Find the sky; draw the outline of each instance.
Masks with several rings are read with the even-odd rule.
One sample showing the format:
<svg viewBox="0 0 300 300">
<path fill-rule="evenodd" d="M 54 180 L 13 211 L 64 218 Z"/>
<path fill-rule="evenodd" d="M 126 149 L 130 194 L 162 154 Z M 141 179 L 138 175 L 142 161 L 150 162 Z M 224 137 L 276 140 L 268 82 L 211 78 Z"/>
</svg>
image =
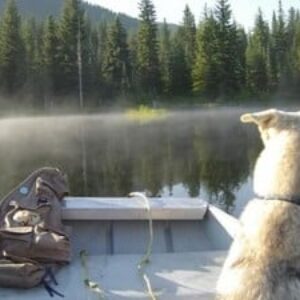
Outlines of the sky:
<svg viewBox="0 0 300 300">
<path fill-rule="evenodd" d="M 157 15 L 157 20 L 161 23 L 165 17 L 168 23 L 180 24 L 183 14 L 185 4 L 189 5 L 197 20 L 201 19 L 200 18 L 206 2 L 208 6 L 214 8 L 216 1 L 214 0 L 152 0 L 155 6 Z M 245 29 L 249 29 L 253 26 L 255 16 L 260 6 L 266 19 L 271 20 L 272 13 L 273 9 L 277 10 L 278 4 L 278 0 L 231 0 L 230 2 L 232 9 L 234 18 L 237 22 L 245 27 Z M 137 18 L 139 13 L 138 6 L 139 0 L 84 0 L 93 4 L 97 4 L 110 9 L 116 12 L 121 12 Z M 283 6 L 286 11 L 292 6 L 300 9 L 300 0 L 282 0 Z"/>
</svg>

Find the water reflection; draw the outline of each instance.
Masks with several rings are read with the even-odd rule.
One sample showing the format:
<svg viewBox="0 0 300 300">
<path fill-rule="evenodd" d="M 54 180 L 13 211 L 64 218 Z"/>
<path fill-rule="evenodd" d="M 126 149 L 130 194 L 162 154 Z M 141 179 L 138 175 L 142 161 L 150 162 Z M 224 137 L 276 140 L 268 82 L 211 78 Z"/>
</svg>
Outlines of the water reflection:
<svg viewBox="0 0 300 300">
<path fill-rule="evenodd" d="M 34 169 L 47 165 L 61 167 L 69 176 L 72 195 L 103 196 L 124 196 L 133 190 L 146 191 L 152 196 L 163 196 L 167 195 L 178 196 L 202 197 L 220 205 L 225 209 L 236 214 L 242 205 L 236 199 L 243 189 L 249 190 L 252 167 L 261 146 L 256 129 L 240 124 L 239 117 L 243 110 L 229 110 L 219 109 L 194 112 L 184 112 L 172 113 L 165 119 L 143 124 L 128 120 L 122 115 L 79 117 L 56 117 L 5 119 L 0 121 L 0 164 L 2 172 L 0 174 L 0 191 L 1 197 L 18 183 Z"/>
</svg>

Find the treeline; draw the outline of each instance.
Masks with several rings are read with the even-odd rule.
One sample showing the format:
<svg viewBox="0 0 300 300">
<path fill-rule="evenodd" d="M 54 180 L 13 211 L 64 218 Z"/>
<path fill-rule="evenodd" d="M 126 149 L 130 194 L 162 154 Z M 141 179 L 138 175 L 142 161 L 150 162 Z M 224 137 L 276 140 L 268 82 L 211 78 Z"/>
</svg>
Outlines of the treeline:
<svg viewBox="0 0 300 300">
<path fill-rule="evenodd" d="M 42 23 L 33 19 L 21 19 L 14 0 L 9 0 L 1 18 L 0 29 L 0 91 L 3 96 L 19 96 L 28 95 L 34 106 L 58 105 L 60 100 L 67 96 L 77 104 L 80 87 L 82 87 L 84 105 L 89 106 L 105 101 L 112 104 L 117 97 L 125 99 L 152 100 L 158 97 L 198 95 L 197 99 L 207 99 L 211 100 L 228 99 L 243 95 L 245 97 L 264 96 L 287 91 L 289 95 L 299 93 L 300 81 L 300 11 L 293 8 L 285 13 L 279 0 L 278 10 L 273 13 L 271 25 L 265 20 L 261 11 L 257 14 L 253 30 L 248 33 L 232 19 L 230 4 L 228 0 L 217 0 L 216 7 L 212 10 L 205 7 L 200 22 L 196 25 L 195 18 L 188 6 L 184 10 L 182 23 L 173 33 L 166 22 L 160 31 L 157 26 L 155 8 L 151 0 L 141 0 L 139 4 L 140 12 L 140 22 L 137 32 L 129 35 L 118 17 L 110 24 L 103 23 L 99 26 L 94 26 L 87 17 L 80 0 L 64 0 L 64 7 L 59 18 L 49 17 Z"/>
</svg>

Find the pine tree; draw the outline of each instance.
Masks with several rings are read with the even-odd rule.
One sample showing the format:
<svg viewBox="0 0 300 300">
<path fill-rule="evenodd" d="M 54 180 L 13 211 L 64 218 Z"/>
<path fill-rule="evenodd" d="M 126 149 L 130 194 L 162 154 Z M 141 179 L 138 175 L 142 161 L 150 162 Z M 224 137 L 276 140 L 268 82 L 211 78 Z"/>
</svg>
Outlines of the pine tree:
<svg viewBox="0 0 300 300">
<path fill-rule="evenodd" d="M 269 66 L 270 69 L 269 72 L 270 86 L 272 91 L 278 90 L 277 89 L 279 81 L 279 73 L 278 68 L 279 70 L 277 55 L 276 44 L 276 40 L 274 37 L 276 33 L 278 30 L 278 26 L 277 17 L 275 12 L 273 12 L 272 19 L 272 25 L 270 41 Z"/>
<path fill-rule="evenodd" d="M 262 12 L 260 9 L 256 18 L 255 25 L 252 35 L 249 38 L 249 42 L 246 54 L 247 58 L 247 82 L 248 88 L 251 92 L 256 94 L 265 93 L 269 91 L 269 65 L 269 28 L 267 22 L 263 18 Z"/>
<path fill-rule="evenodd" d="M 287 76 L 288 70 L 287 66 L 288 50 L 286 28 L 284 13 L 281 0 L 279 0 L 278 5 L 278 17 L 274 14 L 272 24 L 272 56 L 274 67 L 273 73 L 278 72 L 275 74 L 273 74 L 274 78 L 274 86 L 275 84 L 281 89 L 286 88 L 288 75 Z"/>
<path fill-rule="evenodd" d="M 129 58 L 129 54 L 127 42 L 127 35 L 125 30 L 118 17 L 108 30 L 107 43 L 105 49 L 102 73 L 111 94 L 118 94 L 119 92 L 128 90 L 129 86 L 129 77 L 130 71 Z"/>
<path fill-rule="evenodd" d="M 244 31 L 239 28 L 231 19 L 231 9 L 228 0 L 219 0 L 214 14 L 211 13 L 209 17 L 207 11 L 205 11 L 205 21 L 199 26 L 197 38 L 197 50 L 196 59 L 193 70 L 193 88 L 194 92 L 200 92 L 215 97 L 224 97 L 233 96 L 242 90 L 245 83 L 245 51 L 247 42 Z"/>
<path fill-rule="evenodd" d="M 24 61 L 26 68 L 26 81 L 25 88 L 27 93 L 37 98 L 41 96 L 43 91 L 44 80 L 43 76 L 42 67 L 42 42 L 43 30 L 41 25 L 36 23 L 35 18 L 31 18 L 23 24 L 23 36 L 25 47 L 26 53 Z M 40 101 L 38 104 L 39 105 L 43 104 Z"/>
<path fill-rule="evenodd" d="M 292 48 L 293 57 L 294 65 L 293 64 L 294 73 L 295 89 L 298 93 L 300 90 L 300 15 L 298 18 L 296 13 L 295 33 L 295 35 L 294 42 Z"/>
<path fill-rule="evenodd" d="M 216 79 L 219 85 L 219 94 L 221 97 L 225 96 L 231 96 L 240 90 L 239 73 L 240 72 L 239 67 L 240 62 L 238 60 L 236 44 L 237 46 L 237 33 L 235 24 L 231 21 L 231 9 L 228 0 L 219 0 L 217 3 L 217 7 L 215 13 L 216 18 L 218 26 L 217 36 L 218 54 L 218 75 L 220 75 Z"/>
<path fill-rule="evenodd" d="M 78 68 L 79 66 L 79 56 L 81 57 L 82 65 L 85 65 L 86 61 L 85 50 L 85 22 L 83 9 L 81 7 L 81 0 L 65 0 L 62 16 L 59 24 L 60 26 L 59 31 L 60 45 L 60 69 L 61 73 L 59 82 L 61 82 L 60 88 L 60 92 L 66 94 L 72 94 L 70 93 L 78 94 L 79 88 Z"/>
<path fill-rule="evenodd" d="M 270 45 L 269 46 L 270 40 L 270 32 L 268 22 L 264 20 L 262 11 L 259 8 L 258 13 L 258 14 L 255 21 L 254 34 L 256 37 L 258 41 L 259 45 L 259 47 L 264 55 L 267 56 Z"/>
<path fill-rule="evenodd" d="M 20 17 L 14 0 L 10 0 L 7 5 L 5 10 L 0 29 L 0 85 L 3 91 L 10 94 L 16 91 L 21 88 L 24 82 L 25 78 L 23 62 L 25 51 L 23 40 L 22 41 L 20 27 L 21 29 Z"/>
<path fill-rule="evenodd" d="M 107 44 L 107 35 L 108 27 L 106 23 L 107 22 L 101 22 L 98 28 L 98 42 L 97 61 L 98 61 L 97 70 L 96 75 L 97 73 L 98 80 L 96 80 L 99 86 L 98 89 L 101 95 L 105 95 L 106 93 L 105 78 L 104 80 L 102 71 L 103 67 L 104 57 L 106 51 L 105 48 Z"/>
<path fill-rule="evenodd" d="M 98 31 L 95 27 L 89 26 L 92 27 L 88 30 L 91 32 L 87 35 L 90 37 L 89 46 L 90 44 L 90 59 L 89 63 L 90 81 L 87 88 L 90 89 L 92 94 L 97 95 L 98 93 L 99 87 L 98 89 L 99 83 L 99 73 L 101 69 L 100 70 L 99 51 L 100 46 L 99 43 L 99 38 Z"/>
<path fill-rule="evenodd" d="M 99 64 L 98 57 L 99 46 L 98 35 L 97 31 L 93 27 L 93 25 L 89 19 L 85 15 L 84 21 L 85 27 L 84 25 L 83 32 L 81 38 L 82 38 L 81 49 L 82 69 L 82 73 L 83 89 L 85 94 L 88 95 L 86 101 L 91 101 L 93 96 L 98 94 L 93 90 L 98 87 L 98 68 Z"/>
<path fill-rule="evenodd" d="M 295 35 L 297 23 L 297 13 L 295 9 L 296 8 L 291 7 L 289 10 L 289 13 L 288 20 L 286 28 L 287 36 L 287 45 L 289 45 L 291 46 L 294 42 Z"/>
<path fill-rule="evenodd" d="M 142 0 L 139 4 L 140 12 L 140 21 L 138 33 L 137 46 L 137 63 L 139 82 L 139 86 L 142 91 L 149 94 L 153 95 L 157 95 L 160 89 L 160 82 L 159 65 L 158 52 L 157 29 L 155 9 L 153 4 L 152 4 L 151 0 Z"/>
<path fill-rule="evenodd" d="M 189 70 L 186 63 L 184 46 L 182 42 L 182 27 L 179 27 L 174 36 L 171 40 L 171 72 L 172 76 L 171 87 L 172 94 L 177 95 L 186 95 L 190 76 Z"/>
<path fill-rule="evenodd" d="M 287 41 L 286 36 L 286 26 L 285 22 L 284 13 L 281 0 L 279 0 L 278 17 L 278 25 L 277 30 L 274 34 L 275 41 L 276 45 L 277 54 L 279 66 L 279 71 L 281 76 L 285 72 L 286 60 Z"/>
<path fill-rule="evenodd" d="M 161 30 L 161 34 L 160 47 L 159 57 L 161 73 L 162 91 L 166 94 L 170 94 L 172 91 L 172 75 L 171 54 L 171 46 L 170 31 L 166 22 L 166 20 L 164 20 L 163 26 Z"/>
<path fill-rule="evenodd" d="M 129 58 L 131 69 L 130 77 L 131 87 L 130 91 L 136 92 L 138 88 L 138 82 L 139 80 L 138 75 L 137 56 L 137 47 L 138 49 L 137 42 L 137 34 L 132 34 L 129 38 L 128 44 L 129 50 Z"/>
<path fill-rule="evenodd" d="M 217 33 L 218 25 L 212 13 L 208 16 L 207 12 L 205 12 L 204 20 L 199 24 L 197 31 L 197 45 L 196 57 L 193 69 L 193 91 L 196 93 L 200 93 L 208 96 L 213 98 L 218 96 L 218 82 L 215 81 L 218 77 L 218 54 Z"/>
<path fill-rule="evenodd" d="M 42 45 L 42 58 L 45 77 L 45 89 L 47 95 L 56 95 L 60 85 L 60 71 L 59 48 L 60 42 L 58 34 L 58 26 L 56 22 L 52 16 L 49 16 L 45 23 L 44 35 Z"/>
<path fill-rule="evenodd" d="M 297 20 L 297 14 L 296 10 L 292 7 L 289 11 L 289 15 L 287 25 L 286 32 L 287 30 L 287 39 L 286 37 L 288 49 L 287 50 L 287 83 L 288 81 L 290 87 L 294 90 L 297 88 L 298 78 L 296 70 L 296 49 L 295 44 L 296 46 L 296 40 L 297 24 L 300 20 Z"/>
<path fill-rule="evenodd" d="M 37 26 L 35 20 L 36 19 L 31 18 L 30 19 L 26 21 L 23 25 L 23 32 L 22 34 L 24 39 L 25 45 L 26 55 L 25 59 L 27 67 L 27 81 L 31 79 L 32 79 L 35 69 L 37 52 L 37 43 L 36 39 L 37 35 Z"/>
<path fill-rule="evenodd" d="M 249 90 L 253 93 L 264 93 L 268 92 L 269 83 L 268 78 L 268 72 L 266 62 L 267 62 L 265 57 L 262 53 L 257 41 L 256 37 L 252 37 L 249 42 L 246 55 L 247 57 L 247 83 Z"/>
<path fill-rule="evenodd" d="M 187 87 L 187 91 L 188 93 L 191 89 L 192 85 L 192 69 L 194 62 L 195 56 L 196 34 L 196 28 L 194 15 L 192 13 L 188 5 L 186 5 L 184 11 L 183 21 L 182 28 L 182 43 L 184 50 L 186 65 L 188 70 Z"/>
<path fill-rule="evenodd" d="M 236 66 L 237 84 L 240 91 L 242 91 L 246 89 L 246 51 L 248 44 L 248 37 L 243 27 L 237 27 L 234 31 L 236 35 L 235 40 L 236 38 L 236 50 L 235 48 L 236 54 Z"/>
</svg>

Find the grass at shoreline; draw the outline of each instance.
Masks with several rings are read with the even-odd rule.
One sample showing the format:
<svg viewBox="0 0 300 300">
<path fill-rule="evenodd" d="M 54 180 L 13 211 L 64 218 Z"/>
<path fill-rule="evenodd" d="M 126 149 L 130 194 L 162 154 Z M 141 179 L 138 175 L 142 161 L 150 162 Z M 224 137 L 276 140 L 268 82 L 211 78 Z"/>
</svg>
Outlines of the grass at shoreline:
<svg viewBox="0 0 300 300">
<path fill-rule="evenodd" d="M 148 107 L 144 105 L 140 105 L 140 106 L 136 108 L 129 109 L 124 113 L 126 113 L 126 117 L 131 120 L 136 121 L 143 123 L 145 123 L 160 119 L 165 118 L 167 114 L 167 110 L 165 109 L 157 109 Z"/>
</svg>

